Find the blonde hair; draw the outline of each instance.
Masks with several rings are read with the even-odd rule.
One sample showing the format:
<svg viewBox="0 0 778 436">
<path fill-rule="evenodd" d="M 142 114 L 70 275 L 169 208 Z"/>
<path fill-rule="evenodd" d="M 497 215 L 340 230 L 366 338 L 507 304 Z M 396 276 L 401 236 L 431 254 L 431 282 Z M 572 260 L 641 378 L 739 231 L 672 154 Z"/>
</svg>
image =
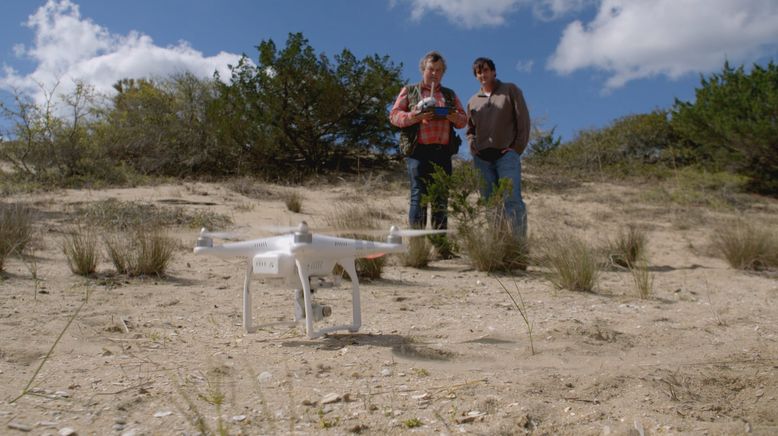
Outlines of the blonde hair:
<svg viewBox="0 0 778 436">
<path fill-rule="evenodd" d="M 419 65 L 420 70 L 423 74 L 428 62 L 438 62 L 438 61 L 442 62 L 444 74 L 446 70 L 446 63 L 445 59 L 440 52 L 436 51 L 431 51 L 424 55 L 421 59 Z"/>
</svg>

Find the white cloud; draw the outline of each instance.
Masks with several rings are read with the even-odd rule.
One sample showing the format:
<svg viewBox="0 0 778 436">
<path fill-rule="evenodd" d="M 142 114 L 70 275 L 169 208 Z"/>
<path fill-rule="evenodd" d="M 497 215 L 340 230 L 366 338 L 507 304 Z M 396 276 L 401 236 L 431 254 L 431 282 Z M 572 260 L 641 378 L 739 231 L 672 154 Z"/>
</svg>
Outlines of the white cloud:
<svg viewBox="0 0 778 436">
<path fill-rule="evenodd" d="M 36 63 L 35 70 L 24 76 L 4 64 L 0 77 L 0 89 L 17 90 L 30 95 L 40 102 L 44 97 L 44 90 L 49 91 L 59 81 L 57 92 L 67 94 L 74 86 L 74 81 L 81 80 L 93 86 L 100 93 L 113 93 L 112 85 L 121 78 L 164 77 L 174 73 L 190 72 L 200 77 L 211 77 L 214 71 L 219 71 L 221 77 L 229 77 L 228 64 L 236 65 L 241 55 L 221 52 L 213 56 L 205 56 L 182 41 L 174 46 L 162 47 L 155 45 L 149 36 L 134 31 L 126 35 L 118 35 L 80 15 L 78 5 L 68 0 L 50 0 L 29 17 L 26 25 L 35 31 L 35 38 L 31 48 L 18 44 L 14 47 L 15 53 L 21 57 L 27 57 Z"/>
<path fill-rule="evenodd" d="M 473 28 L 487 26 L 497 26 L 505 24 L 507 17 L 521 8 L 530 7 L 537 18 L 544 20 L 556 19 L 572 11 L 577 11 L 594 2 L 594 0 L 391 0 L 389 5 L 394 5 L 399 1 L 404 1 L 411 4 L 411 18 L 416 21 L 421 20 L 427 13 L 439 13 L 455 24 L 467 28 Z"/>
<path fill-rule="evenodd" d="M 608 90 L 618 88 L 633 80 L 661 75 L 674 79 L 691 72 L 707 72 L 720 69 L 727 58 L 734 63 L 749 62 L 775 50 L 778 45 L 778 3 L 774 0 L 602 0 L 598 13 L 592 22 L 585 24 L 577 20 L 567 26 L 554 53 L 548 60 L 547 67 L 563 75 L 590 67 L 610 74 L 604 86 Z"/>
<path fill-rule="evenodd" d="M 516 66 L 516 70 L 523 73 L 531 73 L 532 70 L 534 65 L 534 60 L 529 59 L 531 60 L 521 60 L 517 61 Z"/>
</svg>

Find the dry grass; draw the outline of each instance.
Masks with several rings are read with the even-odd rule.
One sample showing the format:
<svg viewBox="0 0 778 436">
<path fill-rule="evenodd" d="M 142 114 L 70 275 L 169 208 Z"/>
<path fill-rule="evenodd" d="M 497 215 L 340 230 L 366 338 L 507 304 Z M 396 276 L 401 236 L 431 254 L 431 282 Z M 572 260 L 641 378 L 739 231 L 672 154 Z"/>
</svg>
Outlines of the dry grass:
<svg viewBox="0 0 778 436">
<path fill-rule="evenodd" d="M 408 243 L 408 252 L 400 255 L 400 261 L 403 266 L 417 268 L 424 268 L 428 266 L 430 259 L 432 246 L 426 237 L 417 237 L 415 238 L 411 238 Z"/>
<path fill-rule="evenodd" d="M 13 253 L 22 253 L 27 245 L 32 240 L 32 212 L 26 207 L 19 204 L 4 204 L 0 203 L 0 271 L 3 270 L 5 259 Z"/>
<path fill-rule="evenodd" d="M 117 272 L 131 276 L 153 275 L 158 276 L 164 276 L 169 264 L 172 259 L 176 244 L 174 240 L 168 237 L 158 228 L 152 228 L 140 227 L 131 232 L 113 236 L 105 239 L 107 253 Z"/>
<path fill-rule="evenodd" d="M 296 191 L 290 191 L 284 195 L 284 202 L 287 209 L 292 212 L 296 213 L 300 213 L 302 209 L 302 196 Z"/>
<path fill-rule="evenodd" d="M 535 355 L 534 343 L 532 334 L 533 332 L 534 324 L 529 315 L 527 307 L 522 294 L 516 281 L 513 279 L 514 286 L 516 291 L 516 297 L 510 292 L 500 279 L 495 277 L 502 288 L 511 300 L 515 308 L 519 313 L 526 327 L 530 343 L 530 350 L 532 355 Z"/>
<path fill-rule="evenodd" d="M 380 217 L 384 216 L 382 212 L 364 204 L 360 205 L 354 205 L 340 204 L 336 209 L 329 213 L 324 217 L 327 226 L 336 231 L 341 231 L 343 237 L 368 240 L 377 240 L 377 238 L 364 233 L 360 234 L 360 230 L 366 231 L 371 230 L 378 230 L 382 228 Z M 370 259 L 362 258 L 356 259 L 356 268 L 359 278 L 372 279 L 376 279 L 380 278 L 386 263 L 386 256 Z M 342 270 L 338 269 L 334 272 L 346 274 Z"/>
<path fill-rule="evenodd" d="M 190 210 L 180 207 L 158 207 L 152 204 L 136 202 L 127 202 L 111 199 L 93 202 L 76 210 L 76 214 L 79 218 L 90 224 L 99 226 L 109 229 L 132 229 L 141 226 L 181 226 L 198 229 L 203 227 L 210 228 L 224 228 L 233 222 L 228 216 L 201 209 Z"/>
<path fill-rule="evenodd" d="M 766 225 L 743 219 L 740 219 L 719 227 L 713 237 L 713 246 L 716 250 L 733 268 L 747 270 L 761 270 L 778 268 L 778 229 L 768 224 Z"/>
<path fill-rule="evenodd" d="M 82 227 L 76 227 L 66 235 L 62 242 L 62 248 L 71 271 L 75 274 L 83 276 L 89 276 L 95 272 L 99 259 L 98 241 L 94 231 L 91 231 Z"/>
<path fill-rule="evenodd" d="M 599 276 L 599 265 L 596 250 L 589 244 L 576 236 L 557 234 L 545 239 L 538 248 L 541 253 L 539 257 L 540 263 L 550 269 L 549 280 L 559 289 L 567 289 L 571 291 L 593 292 L 598 284 Z"/>
<path fill-rule="evenodd" d="M 491 219 L 491 223 L 484 226 L 470 226 L 462 224 L 458 227 L 457 238 L 461 247 L 466 252 L 472 266 L 479 271 L 492 272 L 497 271 L 526 270 L 529 260 L 529 243 L 522 237 L 515 235 L 509 221 L 501 214 L 497 214 L 495 218 Z"/>
<path fill-rule="evenodd" d="M 654 278 L 649 268 L 648 261 L 644 258 L 640 258 L 629 265 L 629 269 L 636 287 L 639 298 L 644 299 L 650 298 L 653 294 L 653 282 Z"/>
<path fill-rule="evenodd" d="M 626 229 L 624 229 L 617 235 L 615 239 L 610 241 L 608 245 L 608 256 L 611 263 L 622 267 L 631 268 L 638 260 L 646 257 L 647 237 L 645 232 L 633 224 L 629 224 Z"/>
</svg>

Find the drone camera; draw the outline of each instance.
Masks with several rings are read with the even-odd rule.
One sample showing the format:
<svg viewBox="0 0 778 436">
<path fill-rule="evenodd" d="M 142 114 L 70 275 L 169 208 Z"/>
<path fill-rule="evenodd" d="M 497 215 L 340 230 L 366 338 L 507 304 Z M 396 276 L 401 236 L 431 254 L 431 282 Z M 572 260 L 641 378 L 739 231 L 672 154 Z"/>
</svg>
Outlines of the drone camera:
<svg viewBox="0 0 778 436">
<path fill-rule="evenodd" d="M 205 236 L 199 236 L 196 243 L 196 247 L 205 247 L 209 248 L 213 247 L 213 242 L 212 238 Z"/>
</svg>

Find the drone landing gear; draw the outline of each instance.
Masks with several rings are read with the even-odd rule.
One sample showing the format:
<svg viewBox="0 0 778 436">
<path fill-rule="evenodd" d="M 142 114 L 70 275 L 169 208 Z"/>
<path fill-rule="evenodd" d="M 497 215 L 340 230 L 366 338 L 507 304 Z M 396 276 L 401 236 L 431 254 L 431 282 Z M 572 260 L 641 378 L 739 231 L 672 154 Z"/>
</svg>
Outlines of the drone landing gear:
<svg viewBox="0 0 778 436">
<path fill-rule="evenodd" d="M 345 330 L 352 332 L 358 331 L 361 325 L 361 310 L 359 288 L 354 259 L 343 259 L 338 262 L 346 271 L 352 279 L 352 313 L 353 315 L 352 324 L 333 326 L 317 330 L 314 329 L 313 324 L 316 313 L 314 307 L 310 282 L 310 274 L 302 261 L 296 260 L 297 267 L 301 282 L 303 286 L 302 292 L 304 309 L 304 314 L 314 314 L 314 316 L 305 316 L 306 328 L 306 333 L 309 338 L 313 339 L 334 331 Z"/>
</svg>

